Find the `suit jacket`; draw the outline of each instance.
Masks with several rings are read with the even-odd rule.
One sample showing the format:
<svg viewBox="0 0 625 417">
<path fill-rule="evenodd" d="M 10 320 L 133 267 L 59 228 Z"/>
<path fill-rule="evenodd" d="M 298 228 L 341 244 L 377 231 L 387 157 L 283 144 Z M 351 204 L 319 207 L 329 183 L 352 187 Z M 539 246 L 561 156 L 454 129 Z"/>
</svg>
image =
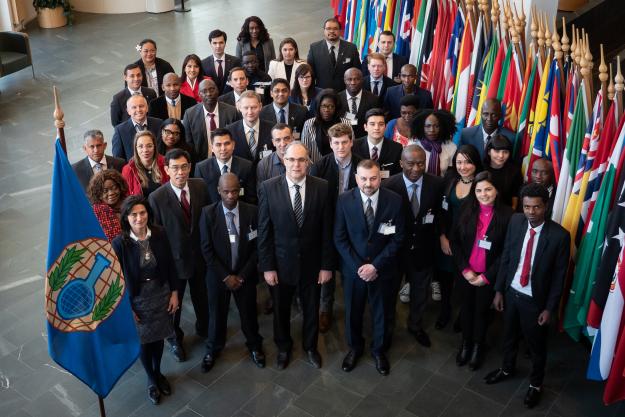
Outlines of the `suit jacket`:
<svg viewBox="0 0 625 417">
<path fill-rule="evenodd" d="M 288 117 L 287 124 L 293 129 L 301 134 L 304 124 L 308 117 L 307 116 L 308 110 L 303 106 L 297 104 L 289 103 L 288 106 Z M 272 123 L 274 125 L 278 122 L 273 104 L 272 102 L 261 109 L 260 118 Z"/>
<path fill-rule="evenodd" d="M 232 90 L 228 92 L 223 94 L 218 97 L 218 101 L 232 106 L 236 108 L 236 103 L 234 93 L 234 91 Z"/>
<path fill-rule="evenodd" d="M 157 118 L 164 120 L 169 118 L 166 98 L 164 94 L 154 99 L 150 102 L 148 115 Z M 181 94 L 180 94 L 178 98 L 181 102 L 181 115 L 180 119 L 182 120 L 187 109 L 192 107 L 198 103 L 191 97 Z"/>
<path fill-rule="evenodd" d="M 165 94 L 162 89 L 163 79 L 164 75 L 168 73 L 176 73 L 170 63 L 163 59 L 156 56 L 155 61 L 155 66 L 157 74 L 158 86 L 158 96 Z M 140 59 L 134 63 L 138 64 L 141 70 L 143 77 L 142 86 L 148 87 L 145 66 L 142 60 Z"/>
<path fill-rule="evenodd" d="M 378 158 L 378 162 L 382 171 L 389 171 L 389 175 L 394 175 L 401 172 L 400 160 L 403 149 L 402 145 L 396 142 L 389 140 L 383 140 L 383 145 Z M 363 159 L 370 159 L 370 154 L 367 140 L 367 136 L 355 140 L 352 151 Z"/>
<path fill-rule="evenodd" d="M 258 283 L 257 264 L 258 260 L 256 238 L 254 234 L 258 228 L 257 207 L 240 201 L 238 205 L 239 213 L 239 241 L 237 251 L 237 263 L 233 269 L 229 234 L 223 209 L 222 201 L 218 201 L 202 209 L 200 220 L 200 237 L 202 254 L 207 265 L 206 279 L 220 283 L 229 275 L 238 275 L 246 281 Z"/>
<path fill-rule="evenodd" d="M 329 55 L 329 49 L 325 40 L 321 40 L 311 44 L 309 50 L 307 61 L 311 66 L 315 75 L 317 86 L 323 88 L 332 88 L 337 92 L 345 89 L 344 78 L 345 71 L 350 68 L 359 68 L 361 64 L 360 57 L 357 48 L 353 43 L 340 39 L 336 62 L 336 66 L 332 66 Z"/>
<path fill-rule="evenodd" d="M 485 156 L 485 150 L 486 144 L 484 140 L 482 125 L 478 125 L 462 129 L 461 134 L 460 140 L 458 146 L 462 145 L 467 144 L 473 145 L 478 151 L 482 160 Z M 513 144 L 515 139 L 515 133 L 508 129 L 502 127 L 498 129 L 498 133 L 508 138 Z"/>
<path fill-rule="evenodd" d="M 402 66 L 409 63 L 407 57 L 393 53 L 392 55 L 393 63 L 392 79 L 398 78 L 400 74 Z M 362 62 L 362 71 L 365 76 L 369 75 L 369 72 L 367 63 L 367 59 L 366 55 Z"/>
<path fill-rule="evenodd" d="M 149 195 L 148 199 L 154 214 L 154 223 L 164 227 L 170 238 L 172 254 L 178 278 L 187 280 L 198 276 L 203 277 L 205 272 L 205 266 L 200 252 L 199 221 L 202 208 L 208 204 L 208 194 L 204 185 L 200 179 L 190 178 L 188 182 L 191 210 L 191 223 L 187 224 L 180 202 L 174 191 L 170 182 L 163 185 Z"/>
<path fill-rule="evenodd" d="M 267 74 L 273 79 L 280 78 L 287 79 L 286 71 L 284 61 L 278 61 L 274 59 L 270 62 L 267 70 Z M 295 60 L 292 68 L 291 77 L 289 81 L 290 85 L 290 89 L 292 90 L 295 84 L 296 80 L 295 73 L 297 69 L 301 64 L 305 62 L 304 60 Z"/>
<path fill-rule="evenodd" d="M 378 107 L 382 107 L 384 103 L 384 98 L 386 94 L 388 88 L 398 85 L 392 79 L 384 75 L 382 79 L 382 84 L 378 87 L 380 91 L 378 96 Z M 367 91 L 372 92 L 371 85 L 371 76 L 367 75 L 364 79 L 363 84 L 363 90 Z"/>
<path fill-rule="evenodd" d="M 392 176 L 387 180 L 382 182 L 382 187 L 388 188 L 402 197 L 406 229 L 405 238 L 402 253 L 403 266 L 410 263 L 420 268 L 426 268 L 433 265 L 435 258 L 435 249 L 439 243 L 436 227 L 436 220 L 440 213 L 444 182 L 443 178 L 424 173 L 420 189 L 419 208 L 416 218 L 413 214 L 409 196 L 409 191 L 406 187 L 403 173 L 399 173 Z"/>
<path fill-rule="evenodd" d="M 364 125 L 366 121 L 365 116 L 366 112 L 371 109 L 379 106 L 379 98 L 372 93 L 363 89 L 362 92 L 361 98 L 356 115 L 357 124 L 352 126 L 355 137 L 359 137 L 365 135 Z M 342 117 L 347 113 L 351 112 L 351 98 L 349 101 L 348 99 L 346 90 L 339 92 L 339 98 L 342 104 L 342 107 L 345 113 L 341 114 Z"/>
<path fill-rule="evenodd" d="M 329 196 L 333 214 L 339 194 L 339 169 L 335 158 L 334 153 L 330 153 L 312 165 L 309 174 L 316 177 L 326 180 L 328 183 Z M 347 190 L 357 187 L 355 176 L 357 165 L 362 159 L 358 156 L 352 153 Z"/>
<path fill-rule="evenodd" d="M 298 227 L 290 198 L 286 176 L 282 175 L 268 180 L 262 183 L 259 198 L 258 254 L 260 272 L 276 270 L 281 284 L 296 285 L 302 282 L 317 282 L 319 270 L 335 270 L 334 251 L 332 243 L 332 223 L 327 181 L 310 176 L 306 177 L 302 228 Z"/>
<path fill-rule="evenodd" d="M 240 200 L 253 204 L 257 201 L 256 196 L 256 184 L 254 176 L 254 170 L 251 162 L 245 159 L 233 155 L 230 171 L 238 176 L 242 192 Z M 198 163 L 195 167 L 194 177 L 203 179 L 206 185 L 208 193 L 209 205 L 222 200 L 217 190 L 218 183 L 221 173 L 216 159 L 214 156 L 209 159 L 204 160 Z"/>
<path fill-rule="evenodd" d="M 264 62 L 259 62 L 259 68 L 264 71 L 269 68 L 270 61 L 276 59 L 275 47 L 272 39 L 271 38 L 266 41 L 262 43 L 263 54 L 264 58 Z M 237 43 L 235 52 L 237 57 L 242 60 L 242 57 L 245 52 L 251 51 L 251 46 L 250 42 L 246 42 L 238 41 Z"/>
<path fill-rule="evenodd" d="M 81 185 L 86 192 L 89 182 L 93 176 L 93 170 L 89 161 L 88 156 L 75 163 L 71 165 Z M 105 155 L 106 161 L 107 169 L 114 169 L 120 173 L 124 165 L 126 165 L 126 160 L 119 158 L 111 156 Z"/>
<path fill-rule="evenodd" d="M 127 87 L 114 95 L 110 105 L 110 109 L 111 123 L 113 127 L 129 119 L 130 117 L 127 112 L 127 108 L 126 103 L 131 94 Z M 153 89 L 146 87 L 141 87 L 141 94 L 145 97 L 148 104 L 157 97 Z"/>
<path fill-rule="evenodd" d="M 260 119 L 259 122 L 259 132 L 255 132 L 255 136 L 257 145 L 255 158 L 252 154 L 249 147 L 243 124 L 243 120 L 239 120 L 225 127 L 231 132 L 235 142 L 234 156 L 235 155 L 253 162 L 255 168 L 257 163 L 261 158 L 261 153 L 264 149 L 273 151 L 275 150 L 271 138 L 271 130 L 273 123 Z"/>
<path fill-rule="evenodd" d="M 570 251 L 570 236 L 567 230 L 550 219 L 546 219 L 538 239 L 534 261 L 531 268 L 530 277 L 530 283 L 532 291 L 532 297 L 536 305 L 541 311 L 546 309 L 552 312 L 556 311 L 558 307 L 568 266 Z M 513 215 L 509 223 L 496 281 L 495 287 L 496 291 L 503 293 L 510 287 L 519 263 L 524 239 L 529 223 L 523 214 L 518 213 Z"/>
<path fill-rule="evenodd" d="M 208 139 L 206 126 L 206 122 L 204 114 L 204 107 L 203 103 L 198 103 L 186 111 L 183 123 L 185 130 L 185 138 L 187 143 L 193 147 L 199 161 L 208 158 Z M 218 114 L 217 127 L 223 128 L 237 120 L 240 116 L 234 107 L 227 104 L 218 102 L 217 107 Z"/>
<path fill-rule="evenodd" d="M 403 85 L 397 85 L 387 89 L 384 99 L 383 107 L 388 113 L 388 119 L 395 119 L 400 117 L 400 100 L 406 95 L 403 88 Z M 417 97 L 418 101 L 418 109 L 430 109 L 434 108 L 431 93 L 428 91 L 417 87 L 414 93 Z"/>
<path fill-rule="evenodd" d="M 378 270 L 378 279 L 387 280 L 393 279 L 397 271 L 397 257 L 403 243 L 405 231 L 405 219 L 402 209 L 402 201 L 400 196 L 386 188 L 379 188 L 379 195 L 373 228 L 369 231 L 367 227 L 361 195 L 359 188 L 355 188 L 350 191 L 340 195 L 337 203 L 334 230 L 334 242 L 342 261 L 342 275 L 352 277 L 357 276 L 357 269 L 364 264 L 371 264 Z M 395 225 L 395 232 L 386 234 L 380 232 L 380 227 L 383 224 Z"/>
<path fill-rule="evenodd" d="M 219 89 L 220 93 L 223 93 L 227 80 L 229 73 L 231 69 L 237 67 L 241 67 L 241 61 L 238 57 L 227 54 L 224 54 L 223 62 L 224 70 L 223 79 L 219 80 L 219 79 L 215 70 L 215 64 L 214 57 L 215 56 L 211 55 L 201 61 L 201 64 L 204 74 L 214 80 L 217 85 Z"/>
<path fill-rule="evenodd" d="M 133 157 L 133 143 L 136 132 L 137 133 L 132 119 L 129 119 L 115 126 L 112 141 L 112 150 L 113 156 L 124 159 L 128 161 Z M 148 130 L 158 137 L 159 130 L 162 120 L 160 119 L 148 116 L 146 121 Z"/>
</svg>

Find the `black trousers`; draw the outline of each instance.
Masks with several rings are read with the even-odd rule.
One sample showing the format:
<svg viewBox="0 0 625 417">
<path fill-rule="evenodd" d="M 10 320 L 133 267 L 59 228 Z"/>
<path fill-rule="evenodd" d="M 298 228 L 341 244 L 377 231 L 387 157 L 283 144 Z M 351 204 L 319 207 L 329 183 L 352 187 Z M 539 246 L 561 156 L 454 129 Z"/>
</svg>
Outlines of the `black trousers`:
<svg viewBox="0 0 625 417">
<path fill-rule="evenodd" d="M 427 304 L 432 276 L 432 268 L 427 268 L 421 269 L 413 265 L 408 265 L 405 272 L 405 279 L 410 285 L 410 298 L 409 313 L 407 325 L 408 329 L 412 331 L 417 331 L 423 329 L 423 315 Z"/>
<path fill-rule="evenodd" d="M 316 280 L 308 279 L 310 280 L 300 282 L 298 286 L 280 283 L 270 288 L 274 306 L 273 326 L 274 332 L 274 341 L 280 352 L 290 352 L 293 347 L 293 341 L 290 330 L 291 308 L 296 290 L 300 298 L 303 318 L 302 329 L 302 346 L 305 351 L 313 350 L 317 350 L 319 319 L 320 289 L 321 287 Z"/>
<path fill-rule="evenodd" d="M 449 319 L 451 315 L 452 308 L 451 303 L 452 294 L 454 285 L 454 279 L 455 273 L 440 269 L 441 268 L 436 268 L 434 279 L 438 281 L 440 286 L 441 295 L 440 316 Z"/>
<path fill-rule="evenodd" d="M 505 295 L 504 314 L 504 348 L 503 369 L 508 372 L 514 371 L 518 349 L 518 344 L 521 334 L 526 341 L 531 355 L 532 367 L 530 375 L 530 385 L 540 387 L 543 382 L 545 370 L 547 350 L 547 339 L 548 325 L 538 326 L 538 317 L 541 311 L 532 298 L 509 287 Z"/>
<path fill-rule="evenodd" d="M 460 316 L 461 318 L 463 338 L 466 342 L 480 344 L 484 342 L 489 322 L 489 310 L 494 297 L 493 285 L 486 285 L 481 287 L 473 286 L 461 275 L 459 277 L 459 287 L 461 288 L 462 300 Z"/>
<path fill-rule="evenodd" d="M 233 296 L 238 310 L 241 324 L 241 329 L 246 339 L 246 346 L 251 351 L 257 351 L 262 350 L 262 338 L 259 333 L 259 327 L 257 318 L 256 303 L 256 298 L 257 292 L 255 283 L 246 281 L 238 290 L 234 291 L 229 290 L 223 282 L 211 277 L 207 277 L 208 296 L 209 306 L 209 313 L 208 336 L 206 342 L 207 353 L 214 355 L 219 353 L 225 346 L 227 331 L 227 321 L 231 296 Z"/>
<path fill-rule="evenodd" d="M 194 275 L 191 279 L 187 280 L 179 279 L 176 280 L 176 289 L 178 292 L 179 304 L 182 305 L 188 281 L 190 295 L 196 318 L 195 326 L 197 334 L 202 337 L 206 337 L 208 333 L 208 327 L 209 315 L 207 291 L 205 277 Z M 180 327 L 180 321 L 182 308 L 179 308 L 174 315 L 174 325 L 176 337 L 179 343 L 182 343 L 184 333 Z M 173 342 L 173 338 L 167 341 Z"/>
</svg>

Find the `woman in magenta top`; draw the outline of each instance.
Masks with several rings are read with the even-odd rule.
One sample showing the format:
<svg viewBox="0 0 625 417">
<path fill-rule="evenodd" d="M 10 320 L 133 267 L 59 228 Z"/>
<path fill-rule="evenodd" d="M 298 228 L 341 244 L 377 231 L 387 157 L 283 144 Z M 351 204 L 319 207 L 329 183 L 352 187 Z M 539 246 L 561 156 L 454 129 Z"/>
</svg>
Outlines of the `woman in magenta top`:
<svg viewBox="0 0 625 417">
<path fill-rule="evenodd" d="M 459 286 L 462 293 L 461 317 L 463 338 L 456 360 L 457 366 L 463 366 L 468 362 L 471 370 L 477 370 L 483 361 L 484 343 L 488 322 L 488 312 L 494 296 L 494 287 L 509 220 L 513 213 L 512 209 L 501 202 L 491 175 L 487 170 L 476 175 L 471 192 L 461 206 L 461 210 L 453 229 L 451 244 L 454 261 L 461 274 Z"/>
</svg>

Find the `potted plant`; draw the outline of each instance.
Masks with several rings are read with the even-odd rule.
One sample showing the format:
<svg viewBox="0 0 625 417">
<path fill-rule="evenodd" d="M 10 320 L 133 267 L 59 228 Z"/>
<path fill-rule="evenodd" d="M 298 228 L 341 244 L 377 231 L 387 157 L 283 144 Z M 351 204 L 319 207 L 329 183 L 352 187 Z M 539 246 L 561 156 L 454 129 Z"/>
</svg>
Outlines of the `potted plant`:
<svg viewBox="0 0 625 417">
<path fill-rule="evenodd" d="M 67 25 L 69 20 L 71 24 L 71 17 L 72 8 L 69 0 L 33 0 L 33 6 L 37 12 L 39 26 L 43 28 L 55 28 Z"/>
</svg>

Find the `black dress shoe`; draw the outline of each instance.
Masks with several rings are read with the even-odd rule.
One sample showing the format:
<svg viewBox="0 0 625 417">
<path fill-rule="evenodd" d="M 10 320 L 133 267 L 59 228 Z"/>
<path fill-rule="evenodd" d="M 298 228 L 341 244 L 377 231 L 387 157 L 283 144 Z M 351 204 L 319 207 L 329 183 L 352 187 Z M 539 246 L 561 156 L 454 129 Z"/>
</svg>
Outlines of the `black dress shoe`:
<svg viewBox="0 0 625 417">
<path fill-rule="evenodd" d="M 163 395 L 167 396 L 171 395 L 171 387 L 168 381 L 163 374 L 159 374 L 157 377 L 157 386 L 159 390 Z"/>
<path fill-rule="evenodd" d="M 259 368 L 264 368 L 266 363 L 265 356 L 262 350 L 256 350 L 250 352 L 250 356 L 255 365 Z"/>
<path fill-rule="evenodd" d="M 181 343 L 176 340 L 175 340 L 171 342 L 170 343 L 169 351 L 170 350 L 177 362 L 184 362 L 186 359 L 186 355 L 183 347 Z"/>
<path fill-rule="evenodd" d="M 277 353 L 277 365 L 276 365 L 278 370 L 283 370 L 288 366 L 290 358 L 290 356 L 289 352 L 281 351 Z"/>
<path fill-rule="evenodd" d="M 450 319 L 448 314 L 440 314 L 438 318 L 435 323 L 435 329 L 440 330 L 444 329 L 447 325 Z"/>
<path fill-rule="evenodd" d="M 479 369 L 483 361 L 484 346 L 476 343 L 473 346 L 471 357 L 469 363 L 469 369 L 472 371 Z"/>
<path fill-rule="evenodd" d="M 156 385 L 149 385 L 148 388 L 148 397 L 151 402 L 155 405 L 158 405 L 160 402 L 160 394 L 159 390 Z"/>
<path fill-rule="evenodd" d="M 472 348 L 471 350 L 472 345 L 467 341 L 463 340 L 461 344 L 460 348 L 456 356 L 456 364 L 460 367 L 465 365 L 469 360 L 471 356 Z"/>
<path fill-rule="evenodd" d="M 421 345 L 425 347 L 431 347 L 431 341 L 428 335 L 424 330 L 420 329 L 415 331 L 410 331 L 414 336 L 417 342 Z"/>
<path fill-rule="evenodd" d="M 536 406 L 539 402 L 541 397 L 542 391 L 540 388 L 535 388 L 537 387 L 529 386 L 528 390 L 524 399 L 524 403 L 526 407 L 531 409 L 532 408 Z"/>
<path fill-rule="evenodd" d="M 321 368 L 322 364 L 322 360 L 321 356 L 317 350 L 311 350 L 306 352 L 307 356 L 307 359 L 308 363 L 318 369 Z"/>
<path fill-rule="evenodd" d="M 373 358 L 375 363 L 376 369 L 381 375 L 385 376 L 389 374 L 390 368 L 389 362 L 385 355 L 384 354 L 381 354 L 377 355 L 373 355 Z"/>
<path fill-rule="evenodd" d="M 206 373 L 210 371 L 214 365 L 215 361 L 215 357 L 213 354 L 207 353 L 204 357 L 201 364 L 201 369 L 203 373 Z"/>
<path fill-rule="evenodd" d="M 346 356 L 345 357 L 342 363 L 342 370 L 346 372 L 350 372 L 355 367 L 357 362 L 361 355 L 356 353 L 354 350 L 350 350 Z"/>
<path fill-rule="evenodd" d="M 492 371 L 485 376 L 484 379 L 486 384 L 495 384 L 505 380 L 508 379 L 514 375 L 514 373 L 512 372 L 508 372 L 504 371 L 501 367 L 499 369 Z"/>
</svg>

